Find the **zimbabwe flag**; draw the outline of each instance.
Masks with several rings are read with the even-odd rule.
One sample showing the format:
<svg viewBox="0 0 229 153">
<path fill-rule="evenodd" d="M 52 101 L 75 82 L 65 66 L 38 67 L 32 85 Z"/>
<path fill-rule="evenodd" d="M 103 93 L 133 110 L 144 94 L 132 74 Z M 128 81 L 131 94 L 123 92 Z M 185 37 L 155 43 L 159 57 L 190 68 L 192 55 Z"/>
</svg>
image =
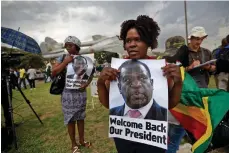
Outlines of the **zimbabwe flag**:
<svg viewBox="0 0 229 153">
<path fill-rule="evenodd" d="M 213 132 L 224 116 L 229 109 L 229 93 L 223 90 L 215 89 L 199 88 L 196 83 L 190 75 L 184 71 L 184 69 L 182 66 L 181 70 L 183 82 L 183 86 L 182 90 L 181 101 L 176 107 L 170 110 L 171 112 L 184 128 L 192 134 L 196 140 L 192 147 L 192 153 L 203 153 L 208 147 L 211 141 L 213 134 Z"/>
</svg>

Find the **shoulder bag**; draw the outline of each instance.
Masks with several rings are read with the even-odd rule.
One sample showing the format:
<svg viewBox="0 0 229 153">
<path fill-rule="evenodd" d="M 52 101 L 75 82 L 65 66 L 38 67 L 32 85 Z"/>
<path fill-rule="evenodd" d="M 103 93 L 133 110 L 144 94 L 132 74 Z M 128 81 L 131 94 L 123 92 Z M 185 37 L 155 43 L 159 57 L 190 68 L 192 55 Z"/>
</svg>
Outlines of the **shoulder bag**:
<svg viewBox="0 0 229 153">
<path fill-rule="evenodd" d="M 66 74 L 66 70 L 63 70 L 63 71 L 56 75 L 53 79 L 53 81 L 50 88 L 50 94 L 57 95 L 63 94 L 62 93 L 65 86 L 65 80 Z M 63 59 L 64 61 L 66 55 L 64 54 L 61 62 L 63 62 Z"/>
</svg>

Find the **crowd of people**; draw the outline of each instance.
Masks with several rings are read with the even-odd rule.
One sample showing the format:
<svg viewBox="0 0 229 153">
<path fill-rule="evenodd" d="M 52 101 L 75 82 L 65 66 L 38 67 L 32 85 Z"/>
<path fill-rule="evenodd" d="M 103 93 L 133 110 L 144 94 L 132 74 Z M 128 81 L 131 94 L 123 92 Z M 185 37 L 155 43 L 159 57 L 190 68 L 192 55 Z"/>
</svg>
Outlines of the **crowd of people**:
<svg viewBox="0 0 229 153">
<path fill-rule="evenodd" d="M 186 46 L 184 42 L 174 48 L 178 50 L 171 56 L 164 56 L 163 58 L 170 63 L 175 63 L 178 61 L 185 67 L 185 71 L 191 75 L 196 82 L 199 88 L 208 88 L 210 75 L 215 75 L 217 84 L 217 88 L 222 89 L 229 92 L 229 59 L 229 35 L 224 38 L 222 42 L 222 46 L 213 52 L 213 55 L 208 49 L 201 47 L 202 42 L 207 38 L 208 34 L 203 27 L 198 26 L 193 28 L 189 36 L 189 42 Z M 155 20 L 145 15 L 139 15 L 136 20 L 130 20 L 124 21 L 121 25 L 120 38 L 123 42 L 123 48 L 127 51 L 128 55 L 127 59 L 152 59 L 147 54 L 148 48 L 155 49 L 158 43 L 158 37 L 160 33 L 160 28 Z M 87 85 L 80 90 L 76 89 L 68 89 L 65 87 L 61 96 L 63 115 L 64 113 L 64 123 L 67 127 L 72 147 L 72 153 L 80 153 L 80 147 L 91 147 L 91 143 L 84 138 L 84 122 L 86 115 L 86 104 L 87 98 L 86 89 Z M 114 138 L 116 148 L 119 153 L 136 153 L 140 152 L 149 153 L 153 152 L 174 153 L 179 149 L 179 146 L 183 137 L 187 134 L 185 130 L 173 116 L 170 112 L 168 115 L 169 129 L 168 135 L 169 141 L 167 150 L 157 147 L 145 144 L 122 139 L 118 138 Z M 169 109 L 174 108 L 179 103 L 182 90 L 182 79 L 179 65 L 173 64 L 167 64 L 162 70 L 165 77 L 167 77 L 168 83 L 169 103 L 168 101 Z M 97 86 L 98 90 L 99 100 L 104 107 L 109 109 L 109 90 L 110 82 L 116 79 L 120 71 L 109 66 L 104 66 L 98 78 Z M 57 63 L 53 67 L 52 72 L 52 76 L 55 76 L 62 71 L 65 70 L 69 63 L 73 62 L 73 55 L 77 55 L 80 54 L 80 48 L 81 42 L 76 36 L 70 36 L 65 39 L 64 43 L 68 53 L 63 59 L 63 55 L 57 59 Z M 193 68 L 212 59 L 217 59 L 217 61 L 194 69 Z M 75 123 L 77 123 L 79 138 L 79 142 L 76 142 L 75 133 Z M 127 90 L 132 90 L 128 88 Z"/>
<path fill-rule="evenodd" d="M 10 73 L 13 74 L 14 77 L 10 80 L 13 80 L 13 83 L 11 84 L 13 89 L 15 89 L 19 88 L 24 87 L 24 89 L 27 89 L 27 84 L 29 84 L 30 88 L 30 90 L 36 89 L 35 84 L 36 74 L 37 76 L 36 71 L 36 69 L 31 66 L 29 66 L 28 70 L 27 68 L 27 72 L 24 67 L 20 66 L 19 69 L 18 71 L 18 69 L 10 68 Z"/>
<path fill-rule="evenodd" d="M 51 74 L 52 66 L 50 63 L 47 63 L 45 71 L 45 73 L 43 73 L 39 71 L 31 66 L 29 66 L 26 70 L 25 67 L 21 66 L 18 68 L 10 68 L 10 74 L 14 74 L 12 75 L 11 75 L 13 79 L 13 83 L 10 85 L 12 85 L 12 89 L 22 88 L 27 89 L 27 85 L 31 86 L 30 87 L 30 90 L 32 90 L 36 89 L 35 80 L 40 79 L 44 79 L 44 81 L 45 83 L 53 81 L 52 80 Z M 42 74 L 39 76 L 38 76 L 39 74 L 38 73 Z"/>
<path fill-rule="evenodd" d="M 215 82 L 218 89 L 222 89 L 229 92 L 228 87 L 228 75 L 229 69 L 227 68 L 229 64 L 228 60 L 229 54 L 228 49 L 229 44 L 228 42 L 224 40 L 228 39 L 229 42 L 229 35 L 227 35 L 227 37 L 223 39 L 222 44 L 222 45 L 214 51 L 218 51 L 216 52 L 212 52 L 209 50 L 205 48 L 201 47 L 201 45 L 204 40 L 208 36 L 204 28 L 202 27 L 194 27 L 191 32 L 191 34 L 189 37 L 189 41 L 190 41 L 188 45 L 184 45 L 179 48 L 177 48 L 177 53 L 172 56 L 165 56 L 164 58 L 169 62 L 173 62 L 180 61 L 185 68 L 187 72 L 191 75 L 199 87 L 200 88 L 208 88 L 209 84 L 210 76 L 213 75 L 215 76 Z M 171 129 L 175 130 L 176 132 L 177 140 L 179 141 L 173 142 L 179 145 L 182 138 L 185 134 L 185 129 L 181 126 L 179 124 L 173 116 L 169 116 L 172 118 L 170 124 Z M 206 65 L 199 68 L 193 69 L 194 67 L 211 60 L 213 59 L 217 59 L 217 61 L 213 63 L 209 64 Z M 220 54 L 223 54 L 220 58 Z M 174 134 L 173 130 L 168 132 L 173 132 Z"/>
</svg>

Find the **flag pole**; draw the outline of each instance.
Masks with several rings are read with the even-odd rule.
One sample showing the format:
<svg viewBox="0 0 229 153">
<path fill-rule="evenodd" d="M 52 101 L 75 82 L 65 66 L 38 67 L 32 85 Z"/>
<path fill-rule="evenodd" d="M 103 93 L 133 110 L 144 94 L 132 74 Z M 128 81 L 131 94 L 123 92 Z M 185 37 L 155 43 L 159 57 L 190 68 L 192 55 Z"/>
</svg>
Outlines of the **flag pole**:
<svg viewBox="0 0 229 153">
<path fill-rule="evenodd" d="M 188 46 L 188 29 L 187 16 L 187 9 L 186 0 L 184 0 L 184 6 L 185 18 L 185 22 L 186 36 L 186 43 Z"/>
</svg>

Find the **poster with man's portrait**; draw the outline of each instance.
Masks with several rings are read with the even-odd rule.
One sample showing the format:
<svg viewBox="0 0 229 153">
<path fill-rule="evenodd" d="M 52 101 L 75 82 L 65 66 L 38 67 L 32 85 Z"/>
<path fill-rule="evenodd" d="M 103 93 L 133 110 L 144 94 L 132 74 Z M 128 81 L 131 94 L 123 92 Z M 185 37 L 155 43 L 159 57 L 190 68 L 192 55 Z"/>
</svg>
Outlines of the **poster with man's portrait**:
<svg viewBox="0 0 229 153">
<path fill-rule="evenodd" d="M 109 137 L 114 137 L 128 140 L 155 146 L 162 148 L 167 149 L 167 139 L 168 127 L 167 123 L 168 101 L 168 90 L 167 79 L 163 76 L 162 67 L 165 66 L 165 60 L 142 60 L 120 59 L 112 58 L 111 67 L 120 70 L 118 77 L 116 81 L 112 81 L 110 85 L 109 104 L 110 109 L 109 122 Z"/>
<path fill-rule="evenodd" d="M 93 76 L 95 69 L 92 59 L 86 56 L 79 55 L 75 55 L 72 62 L 68 64 L 67 68 L 66 79 L 66 88 L 69 89 L 80 89 L 83 85 L 87 84 L 90 78 L 93 77 Z"/>
</svg>

